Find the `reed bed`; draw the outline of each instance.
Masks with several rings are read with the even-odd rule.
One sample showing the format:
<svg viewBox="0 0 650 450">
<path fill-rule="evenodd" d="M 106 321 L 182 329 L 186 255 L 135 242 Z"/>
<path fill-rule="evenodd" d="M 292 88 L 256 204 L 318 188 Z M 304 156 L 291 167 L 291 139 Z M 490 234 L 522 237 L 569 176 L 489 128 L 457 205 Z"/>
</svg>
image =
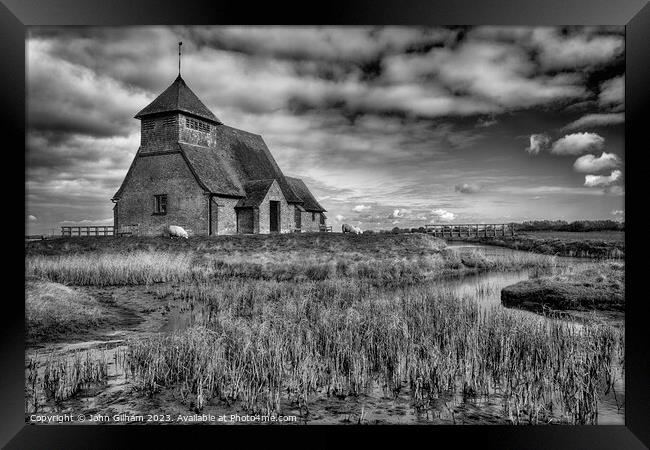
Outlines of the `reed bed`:
<svg viewBox="0 0 650 450">
<path fill-rule="evenodd" d="M 143 285 L 167 282 L 207 281 L 237 278 L 250 280 L 303 281 L 317 281 L 329 279 L 346 279 L 369 280 L 378 285 L 400 285 L 417 283 L 428 279 L 466 271 L 485 270 L 515 270 L 534 267 L 545 268 L 555 267 L 555 258 L 551 256 L 530 254 L 485 257 L 481 251 L 474 251 L 470 254 L 462 254 L 450 249 L 402 257 L 390 257 L 353 252 L 340 255 L 326 254 L 309 255 L 302 252 L 288 252 L 272 254 L 256 253 L 203 254 L 151 251 L 93 254 L 83 253 L 54 256 L 41 255 L 27 256 L 26 261 L 26 275 L 32 277 L 37 277 L 64 284 L 104 286 L 117 285 Z"/>
<path fill-rule="evenodd" d="M 542 423 L 559 419 L 571 423 L 597 423 L 597 398 L 612 385 L 614 366 L 621 361 L 622 331 L 612 327 L 587 323 L 578 326 L 562 321 L 530 316 L 500 308 L 482 309 L 476 301 L 457 297 L 427 284 L 394 291 L 382 289 L 369 282 L 326 280 L 299 284 L 261 280 L 240 284 L 235 280 L 230 283 L 197 283 L 178 292 L 178 298 L 196 311 L 208 309 L 210 313 L 197 315 L 195 325 L 184 331 L 129 342 L 123 365 L 138 388 L 152 396 L 161 389 L 178 388 L 194 409 L 200 410 L 210 401 L 238 402 L 248 413 L 281 413 L 283 399 L 299 406 L 307 417 L 313 396 L 364 396 L 376 384 L 396 397 L 402 389 L 408 389 L 416 407 L 427 410 L 441 395 L 455 394 L 467 399 L 500 398 L 505 416 L 514 423 Z M 161 291 L 160 296 L 177 294 Z"/>
<path fill-rule="evenodd" d="M 39 255 L 26 258 L 26 272 L 28 276 L 41 277 L 52 281 L 66 284 L 103 286 L 114 285 L 135 285 L 192 279 L 195 271 L 192 266 L 192 257 L 188 254 L 180 254 L 151 251 L 137 251 L 137 252 L 113 254 L 109 253 L 101 254 L 78 254 L 54 256 L 47 256 Z"/>
<path fill-rule="evenodd" d="M 38 412 L 44 403 L 51 401 L 57 404 L 74 396 L 86 388 L 104 383 L 108 375 L 108 364 L 102 351 L 99 356 L 88 351 L 76 351 L 72 355 L 58 356 L 50 354 L 44 362 L 40 361 L 37 356 L 30 358 L 26 368 L 26 412 Z"/>
</svg>

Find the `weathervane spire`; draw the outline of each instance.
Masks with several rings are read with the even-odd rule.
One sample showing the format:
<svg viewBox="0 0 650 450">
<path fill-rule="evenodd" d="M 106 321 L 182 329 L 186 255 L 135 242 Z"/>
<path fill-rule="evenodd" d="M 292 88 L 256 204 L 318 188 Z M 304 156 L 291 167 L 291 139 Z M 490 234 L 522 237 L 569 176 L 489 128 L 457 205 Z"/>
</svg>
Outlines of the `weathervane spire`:
<svg viewBox="0 0 650 450">
<path fill-rule="evenodd" d="M 181 49 L 182 43 L 180 40 L 178 43 L 179 54 L 178 52 L 179 58 L 178 65 L 179 77 L 181 74 Z"/>
</svg>

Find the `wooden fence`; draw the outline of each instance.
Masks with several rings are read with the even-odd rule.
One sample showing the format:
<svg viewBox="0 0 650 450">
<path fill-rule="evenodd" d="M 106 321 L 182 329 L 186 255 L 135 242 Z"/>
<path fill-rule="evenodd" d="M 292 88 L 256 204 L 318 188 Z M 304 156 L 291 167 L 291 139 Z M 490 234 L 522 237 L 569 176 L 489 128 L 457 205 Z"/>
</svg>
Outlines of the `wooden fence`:
<svg viewBox="0 0 650 450">
<path fill-rule="evenodd" d="M 61 226 L 61 235 L 69 237 L 86 236 L 114 236 L 114 226 Z"/>
<path fill-rule="evenodd" d="M 510 223 L 502 223 L 498 224 L 457 224 L 441 225 L 437 224 L 425 225 L 426 232 L 432 234 L 437 237 L 447 238 L 482 237 L 502 237 L 515 235 L 514 224 Z"/>
</svg>

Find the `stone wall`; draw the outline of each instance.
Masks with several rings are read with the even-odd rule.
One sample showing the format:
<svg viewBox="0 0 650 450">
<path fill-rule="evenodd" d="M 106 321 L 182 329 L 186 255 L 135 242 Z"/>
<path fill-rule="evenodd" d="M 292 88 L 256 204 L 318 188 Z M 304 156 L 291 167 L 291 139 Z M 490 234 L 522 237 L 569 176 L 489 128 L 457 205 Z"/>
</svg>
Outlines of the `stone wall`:
<svg viewBox="0 0 650 450">
<path fill-rule="evenodd" d="M 320 230 L 320 213 L 302 212 L 301 215 L 302 224 L 301 231 L 304 232 L 312 232 Z"/>
<path fill-rule="evenodd" d="M 249 234 L 254 233 L 254 208 L 246 208 L 237 210 L 237 229 L 239 233 L 244 234 Z"/>
<path fill-rule="evenodd" d="M 237 216 L 236 212 L 234 208 L 239 199 L 235 198 L 213 197 L 218 205 L 218 224 L 217 231 L 219 235 L 227 235 L 236 234 L 238 229 Z"/>
<path fill-rule="evenodd" d="M 169 225 L 181 226 L 191 235 L 208 235 L 208 197 L 199 186 L 180 153 L 173 153 L 161 155 L 143 156 L 139 153 L 134 162 L 132 173 L 117 204 L 116 221 L 119 227 L 118 232 L 137 230 L 138 235 L 164 235 Z M 163 215 L 154 215 L 154 195 L 167 194 L 167 213 Z"/>
</svg>

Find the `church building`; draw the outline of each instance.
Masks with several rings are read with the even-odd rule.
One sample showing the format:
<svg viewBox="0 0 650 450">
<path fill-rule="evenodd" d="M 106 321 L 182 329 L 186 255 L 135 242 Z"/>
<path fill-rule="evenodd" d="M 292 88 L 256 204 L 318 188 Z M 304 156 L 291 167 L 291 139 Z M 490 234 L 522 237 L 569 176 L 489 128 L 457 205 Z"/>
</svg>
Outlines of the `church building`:
<svg viewBox="0 0 650 450">
<path fill-rule="evenodd" d="M 301 179 L 285 176 L 274 159 L 261 136 L 225 125 L 209 110 L 187 85 L 180 74 L 174 82 L 151 103 L 134 116 L 141 121 L 141 144 L 122 183 L 112 199 L 113 203 L 115 234 L 148 235 L 163 235 L 170 225 L 182 226 L 190 235 L 221 235 L 247 233 L 282 233 L 326 230 L 326 210 L 321 206 Z"/>
</svg>

